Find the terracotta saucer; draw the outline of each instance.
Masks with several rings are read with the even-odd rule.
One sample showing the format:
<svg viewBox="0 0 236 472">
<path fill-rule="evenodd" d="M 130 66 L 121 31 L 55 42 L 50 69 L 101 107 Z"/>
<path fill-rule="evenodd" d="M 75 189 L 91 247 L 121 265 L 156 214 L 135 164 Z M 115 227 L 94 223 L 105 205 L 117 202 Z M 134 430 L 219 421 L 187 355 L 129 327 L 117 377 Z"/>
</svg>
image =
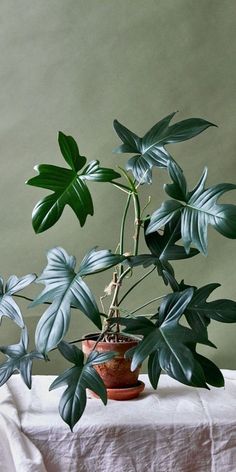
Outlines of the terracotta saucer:
<svg viewBox="0 0 236 472">
<path fill-rule="evenodd" d="M 143 391 L 145 386 L 144 382 L 140 381 L 138 381 L 136 385 L 131 387 L 119 388 L 107 388 L 107 395 L 108 399 L 116 400 L 120 401 L 129 400 L 138 397 L 142 391 Z M 91 391 L 89 391 L 89 396 L 91 397 L 98 398 L 98 396 Z"/>
</svg>

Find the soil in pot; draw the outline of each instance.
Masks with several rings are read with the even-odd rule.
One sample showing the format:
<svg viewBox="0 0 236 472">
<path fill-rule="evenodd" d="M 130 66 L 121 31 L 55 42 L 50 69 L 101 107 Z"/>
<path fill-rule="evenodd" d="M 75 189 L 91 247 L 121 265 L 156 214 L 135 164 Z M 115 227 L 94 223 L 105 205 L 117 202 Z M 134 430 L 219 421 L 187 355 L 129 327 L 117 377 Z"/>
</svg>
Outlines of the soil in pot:
<svg viewBox="0 0 236 472">
<path fill-rule="evenodd" d="M 124 357 L 125 352 L 139 344 L 136 340 L 119 335 L 118 342 L 111 339 L 108 341 L 99 341 L 95 348 L 99 352 L 106 352 L 113 351 L 117 352 L 117 356 L 106 363 L 94 366 L 101 377 L 107 389 L 108 398 L 118 400 L 125 400 L 137 397 L 144 388 L 143 382 L 138 381 L 138 376 L 140 371 L 140 367 L 133 372 L 130 369 L 131 361 Z M 82 349 L 87 357 L 94 347 L 98 335 L 87 335 L 82 343 Z"/>
</svg>

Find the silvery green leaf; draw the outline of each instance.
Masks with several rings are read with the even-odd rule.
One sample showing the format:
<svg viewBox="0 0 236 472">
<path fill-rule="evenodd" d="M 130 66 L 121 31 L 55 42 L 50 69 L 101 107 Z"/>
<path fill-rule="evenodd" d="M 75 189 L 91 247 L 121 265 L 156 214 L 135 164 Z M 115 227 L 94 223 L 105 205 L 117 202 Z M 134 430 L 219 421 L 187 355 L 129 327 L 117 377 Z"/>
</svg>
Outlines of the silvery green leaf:
<svg viewBox="0 0 236 472">
<path fill-rule="evenodd" d="M 0 279 L 0 323 L 4 315 L 9 318 L 22 328 L 24 327 L 24 323 L 22 315 L 20 309 L 16 303 L 12 296 L 13 295 L 26 287 L 33 282 L 36 278 L 36 274 L 29 274 L 19 278 L 15 275 L 10 276 L 4 288 L 4 281 L 2 277 Z"/>
<path fill-rule="evenodd" d="M 196 136 L 205 130 L 210 126 L 216 126 L 213 124 L 200 118 L 193 118 L 181 121 L 171 126 L 170 123 L 176 112 L 173 112 L 157 123 L 141 138 L 127 128 L 116 120 L 114 122 L 114 129 L 124 144 L 117 147 L 113 152 L 120 153 L 132 153 L 136 155 L 131 158 L 126 166 L 127 170 L 131 170 L 136 180 L 140 183 L 151 183 L 152 179 L 151 171 L 153 166 L 161 168 L 167 168 L 170 162 L 175 162 L 164 146 L 170 143 L 177 143 L 192 138 Z"/>
<path fill-rule="evenodd" d="M 27 328 L 25 327 L 22 329 L 20 342 L 17 344 L 6 346 L 1 346 L 0 349 L 1 352 L 7 356 L 7 360 L 0 365 L 0 386 L 2 386 L 15 372 L 19 372 L 24 382 L 29 389 L 31 388 L 31 383 L 32 361 L 35 359 L 43 359 L 43 355 L 35 351 L 27 353 L 28 345 L 28 335 Z"/>
<path fill-rule="evenodd" d="M 61 247 L 57 247 L 52 249 L 47 252 L 47 258 L 48 262 L 46 267 L 36 281 L 37 283 L 41 283 L 45 285 L 44 289 L 38 297 L 32 302 L 30 306 L 35 306 L 42 303 L 47 302 L 51 302 L 58 296 L 62 295 L 68 287 L 72 281 L 76 274 L 75 271 L 76 260 L 74 256 L 69 256 L 67 252 Z"/>
<path fill-rule="evenodd" d="M 8 295 L 12 295 L 22 290 L 33 282 L 34 282 L 36 278 L 36 274 L 27 274 L 27 275 L 20 278 L 19 278 L 15 275 L 10 276 L 7 282 L 6 283 L 5 291 Z"/>
<path fill-rule="evenodd" d="M 97 250 L 95 247 L 86 254 L 81 263 L 79 269 L 79 275 L 82 277 L 86 275 L 93 274 L 97 273 L 112 267 L 121 263 L 127 258 L 124 255 L 114 254 L 109 250 Z"/>
<path fill-rule="evenodd" d="M 71 305 L 72 305 L 80 310 L 100 329 L 102 328 L 100 314 L 95 300 L 90 290 L 83 280 L 79 275 L 76 275 L 68 285 L 63 293 L 59 296 L 57 296 L 41 317 L 37 325 L 35 335 L 35 343 L 39 352 L 46 353 L 58 345 L 66 334 L 69 327 L 71 315 Z"/>
<path fill-rule="evenodd" d="M 205 189 L 205 184 L 207 172 L 205 169 L 201 178 L 194 190 L 188 193 L 185 184 L 182 197 L 186 195 L 184 203 L 179 202 L 181 195 L 181 182 L 185 181 L 182 171 L 175 167 L 175 171 L 172 175 L 174 182 L 172 186 L 167 187 L 168 194 L 171 187 L 171 195 L 174 200 L 168 200 L 162 204 L 161 208 L 155 211 L 152 215 L 146 233 L 149 234 L 159 229 L 174 218 L 178 218 L 181 223 L 181 235 L 184 245 L 186 253 L 189 254 L 191 249 L 191 243 L 201 252 L 206 255 L 207 254 L 208 234 L 208 224 L 212 225 L 218 232 L 228 238 L 236 239 L 236 205 L 228 204 L 221 204 L 217 203 L 218 198 L 226 192 L 236 189 L 236 184 L 224 183 Z M 169 168 L 174 167 L 170 163 Z"/>
<path fill-rule="evenodd" d="M 23 328 L 24 324 L 23 318 L 20 309 L 14 300 L 10 295 L 5 294 L 0 296 L 0 323 L 1 321 L 3 316 L 5 316 L 9 318 L 22 328 Z"/>
</svg>

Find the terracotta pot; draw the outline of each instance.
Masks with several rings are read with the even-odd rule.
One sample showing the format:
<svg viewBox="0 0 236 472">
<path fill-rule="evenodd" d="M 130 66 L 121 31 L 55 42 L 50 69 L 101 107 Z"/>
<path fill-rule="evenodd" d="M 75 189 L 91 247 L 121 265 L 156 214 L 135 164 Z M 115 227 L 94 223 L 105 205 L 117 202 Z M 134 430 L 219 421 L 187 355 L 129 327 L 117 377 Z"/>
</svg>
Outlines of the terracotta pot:
<svg viewBox="0 0 236 472">
<path fill-rule="evenodd" d="M 122 398 L 117 398 L 119 395 L 117 389 L 127 390 L 128 398 L 133 398 L 138 395 L 143 388 L 141 388 L 141 382 L 138 382 L 138 378 L 140 367 L 133 372 L 130 369 L 131 361 L 124 358 L 125 352 L 138 344 L 138 341 L 132 340 L 133 341 L 117 342 L 110 342 L 100 341 L 96 347 L 96 351 L 101 352 L 106 352 L 113 351 L 117 352 L 117 356 L 104 364 L 95 365 L 94 367 L 99 374 L 107 388 L 108 398 L 113 398 L 112 393 L 113 392 L 117 400 L 124 399 L 121 391 Z M 87 335 L 88 338 L 94 336 L 94 339 L 85 339 L 82 343 L 82 350 L 87 357 L 92 350 L 96 341 L 97 335 Z M 135 387 L 137 387 L 137 392 L 136 394 Z M 132 387 L 132 395 L 130 389 Z"/>
</svg>

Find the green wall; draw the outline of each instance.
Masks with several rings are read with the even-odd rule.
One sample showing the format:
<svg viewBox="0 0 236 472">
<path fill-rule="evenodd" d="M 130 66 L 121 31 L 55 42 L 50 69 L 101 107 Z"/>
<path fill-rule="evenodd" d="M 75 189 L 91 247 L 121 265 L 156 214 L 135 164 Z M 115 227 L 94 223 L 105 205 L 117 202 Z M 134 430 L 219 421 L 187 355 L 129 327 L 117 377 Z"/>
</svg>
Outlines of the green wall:
<svg viewBox="0 0 236 472">
<path fill-rule="evenodd" d="M 90 247 L 97 245 L 114 250 L 118 239 L 119 219 L 124 203 L 124 195 L 106 185 L 94 184 L 92 191 L 95 203 L 95 217 L 89 217 L 86 227 L 82 230 L 69 208 L 56 226 L 47 232 L 36 236 L 31 228 L 31 212 L 34 205 L 45 192 L 24 185 L 24 181 L 33 175 L 33 165 L 48 162 L 60 165 L 56 131 L 61 130 L 78 138 L 81 152 L 91 159 L 100 159 L 104 165 L 121 164 L 125 158 L 112 155 L 111 150 L 119 142 L 112 129 L 112 122 L 115 117 L 141 135 L 159 119 L 175 110 L 179 110 L 178 119 L 196 116 L 218 123 L 219 129 L 212 128 L 199 137 L 169 149 L 183 167 L 191 184 L 195 183 L 205 164 L 209 167 L 209 185 L 222 180 L 236 182 L 235 150 L 236 138 L 236 107 L 235 52 L 236 2 L 217 0 L 39 0 L 2 0 L 0 6 L 1 20 L 0 91 L 1 202 L 0 209 L 1 233 L 1 273 L 6 277 L 13 273 L 22 275 L 32 271 L 39 274 L 46 262 L 45 252 L 53 246 L 62 246 L 79 260 Z M 176 263 L 177 276 L 192 284 L 201 285 L 211 282 L 221 282 L 222 286 L 216 296 L 236 299 L 236 242 L 225 239 L 211 230 L 208 260 L 202 256 L 184 263 Z M 211 340 L 220 347 L 217 351 L 204 349 L 220 367 L 236 368 L 236 325 L 222 325 L 215 323 L 210 330 Z M 143 288 L 136 291 L 126 308 L 132 307 L 164 292 L 164 286 L 153 277 Z M 156 172 L 152 192 L 154 199 L 153 209 L 160 204 L 164 195 L 162 188 L 167 177 L 164 172 Z M 77 312 L 73 316 L 69 340 L 93 329 Z M 0 331 L 0 344 L 16 342 L 19 334 L 16 328 L 4 319 Z M 35 366 L 35 373 L 55 373 L 62 368 L 60 355 L 52 354 L 50 364 Z M 42 308 L 27 310 L 27 303 L 21 303 L 33 340 L 33 331 Z M 107 274 L 98 279 L 91 279 L 91 285 L 98 297 L 102 294 L 103 288 L 109 281 Z M 39 291 L 37 287 L 27 291 L 31 297 Z M 236 194 L 229 196 L 236 203 Z"/>
</svg>

